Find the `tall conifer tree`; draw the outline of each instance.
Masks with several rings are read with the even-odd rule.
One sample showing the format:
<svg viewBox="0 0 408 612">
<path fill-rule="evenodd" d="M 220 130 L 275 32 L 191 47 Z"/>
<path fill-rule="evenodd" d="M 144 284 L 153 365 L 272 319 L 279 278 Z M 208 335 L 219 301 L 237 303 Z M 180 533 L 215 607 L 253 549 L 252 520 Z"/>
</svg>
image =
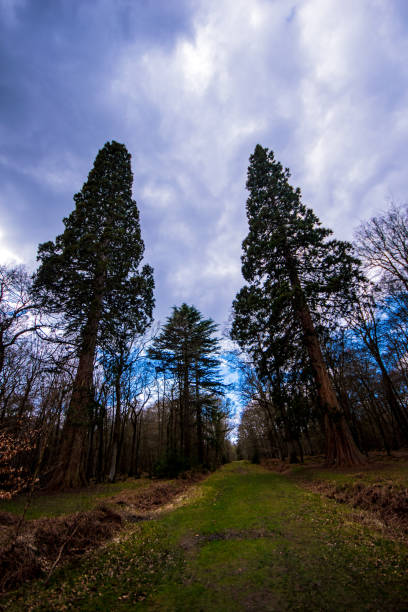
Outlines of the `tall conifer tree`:
<svg viewBox="0 0 408 612">
<path fill-rule="evenodd" d="M 289 184 L 290 172 L 275 160 L 273 152 L 258 145 L 250 159 L 247 184 L 248 191 L 247 212 L 249 232 L 243 243 L 242 272 L 248 284 L 241 289 L 233 303 L 234 317 L 231 336 L 243 347 L 258 353 L 257 362 L 266 350 L 276 354 L 276 349 L 265 348 L 268 342 L 278 342 L 293 335 L 296 331 L 308 356 L 325 424 L 328 463 L 338 465 L 353 465 L 366 462 L 354 443 L 329 377 L 322 353 L 319 335 L 319 327 L 328 313 L 332 317 L 345 311 L 352 300 L 356 284 L 360 278 L 359 263 L 351 254 L 351 245 L 346 242 L 328 239 L 332 231 L 321 226 L 313 211 L 302 204 L 300 191 Z M 258 338 L 248 337 L 252 313 L 252 319 L 269 319 L 271 332 L 268 338 L 268 324 L 259 331 Z M 270 314 L 264 316 L 266 304 Z M 282 342 L 279 350 L 286 351 Z"/>
<path fill-rule="evenodd" d="M 147 265 L 139 270 L 144 250 L 139 221 L 139 213 L 136 203 L 132 198 L 132 186 L 131 157 L 124 145 L 113 141 L 105 144 L 96 157 L 94 165 L 81 191 L 74 196 L 75 209 L 64 221 L 65 231 L 54 240 L 40 245 L 37 253 L 40 264 L 33 287 L 36 297 L 48 311 L 63 314 L 66 333 L 75 338 L 77 348 L 78 366 L 73 385 L 72 396 L 65 420 L 59 461 L 51 482 L 53 488 L 77 487 L 86 483 L 85 462 L 89 406 L 92 401 L 93 374 L 96 349 L 108 338 L 123 332 L 124 327 L 142 333 L 151 322 L 153 306 L 153 269 Z"/>
<path fill-rule="evenodd" d="M 154 341 L 148 355 L 159 365 L 162 370 L 170 372 L 178 387 L 178 395 L 179 413 L 177 417 L 179 428 L 178 448 L 169 449 L 172 454 L 176 453 L 183 464 L 188 467 L 194 461 L 202 464 L 204 460 L 204 409 L 208 408 L 208 413 L 215 412 L 209 420 L 215 421 L 217 401 L 223 394 L 223 385 L 220 381 L 220 362 L 217 356 L 219 349 L 218 340 L 214 335 L 218 326 L 210 319 L 205 319 L 197 309 L 184 303 L 179 307 L 174 307 L 172 315 L 168 319 L 160 334 Z M 195 431 L 195 439 L 192 438 Z M 198 449 L 196 454 L 194 448 Z"/>
</svg>

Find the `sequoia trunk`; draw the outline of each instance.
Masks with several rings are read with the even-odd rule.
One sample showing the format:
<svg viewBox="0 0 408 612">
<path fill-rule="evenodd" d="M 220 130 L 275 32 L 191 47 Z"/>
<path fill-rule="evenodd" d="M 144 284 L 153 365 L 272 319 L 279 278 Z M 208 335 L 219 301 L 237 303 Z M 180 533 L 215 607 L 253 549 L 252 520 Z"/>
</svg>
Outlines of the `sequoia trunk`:
<svg viewBox="0 0 408 612">
<path fill-rule="evenodd" d="M 94 362 L 98 330 L 101 313 L 102 299 L 102 292 L 98 292 L 90 309 L 88 320 L 85 326 L 77 370 L 73 385 L 71 400 L 68 408 L 62 433 L 62 441 L 59 460 L 48 487 L 50 489 L 58 489 L 77 488 L 88 484 L 85 464 L 89 422 L 89 406 L 93 398 L 93 380 Z"/>
<path fill-rule="evenodd" d="M 288 272 L 294 296 L 295 312 L 303 333 L 304 343 L 307 350 L 317 390 L 319 400 L 324 416 L 327 450 L 327 461 L 328 465 L 345 466 L 362 465 L 366 463 L 366 459 L 356 446 L 341 408 L 327 371 L 316 330 L 302 290 L 295 263 L 290 255 L 287 255 L 286 260 Z"/>
</svg>

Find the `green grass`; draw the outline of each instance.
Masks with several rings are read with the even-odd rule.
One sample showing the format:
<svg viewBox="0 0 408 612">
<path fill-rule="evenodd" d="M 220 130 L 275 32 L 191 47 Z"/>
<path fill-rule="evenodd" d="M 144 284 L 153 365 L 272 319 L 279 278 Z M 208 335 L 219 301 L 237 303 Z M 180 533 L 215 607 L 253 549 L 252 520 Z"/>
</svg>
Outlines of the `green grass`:
<svg viewBox="0 0 408 612">
<path fill-rule="evenodd" d="M 127 526 L 119 539 L 88 556 L 79 566 L 60 569 L 47 586 L 40 582 L 30 584 L 4 601 L 8 610 L 95 610 L 220 611 L 253 610 L 356 611 L 375 610 L 398 612 L 408 609 L 408 552 L 403 543 L 390 540 L 374 530 L 355 521 L 351 508 L 302 489 L 289 477 L 243 462 L 236 462 L 221 469 L 192 490 L 188 502 L 155 520 Z"/>
<path fill-rule="evenodd" d="M 90 510 L 104 499 L 112 496 L 124 490 L 143 488 L 152 483 L 149 479 L 129 479 L 125 481 L 95 485 L 73 492 L 51 493 L 35 493 L 29 505 L 26 515 L 27 520 L 45 517 L 53 517 L 77 512 Z M 27 500 L 27 495 L 21 495 L 13 499 L 0 501 L 0 512 L 8 512 L 20 515 L 24 510 Z"/>
</svg>

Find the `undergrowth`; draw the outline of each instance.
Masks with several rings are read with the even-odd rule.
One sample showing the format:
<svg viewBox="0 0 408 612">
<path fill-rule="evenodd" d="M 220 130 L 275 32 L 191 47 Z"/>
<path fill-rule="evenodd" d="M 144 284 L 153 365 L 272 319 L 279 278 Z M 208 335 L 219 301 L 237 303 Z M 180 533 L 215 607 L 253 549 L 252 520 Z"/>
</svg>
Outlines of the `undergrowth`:
<svg viewBox="0 0 408 612">
<path fill-rule="evenodd" d="M 120 481 L 113 483 L 96 484 L 83 489 L 58 493 L 40 492 L 35 493 L 31 501 L 26 514 L 26 519 L 36 519 L 44 517 L 54 517 L 77 512 L 81 512 L 90 510 L 96 506 L 103 500 L 111 496 L 124 490 L 137 490 L 151 485 L 151 480 L 145 478 L 137 479 L 130 478 L 124 481 Z M 0 513 L 5 512 L 15 514 L 21 514 L 25 507 L 27 500 L 27 495 L 21 495 L 10 500 L 0 500 Z"/>
<path fill-rule="evenodd" d="M 408 554 L 405 544 L 386 537 L 373 527 L 356 522 L 353 509 L 302 488 L 291 478 L 245 462 L 236 462 L 223 468 L 191 489 L 183 504 L 153 520 L 128 525 L 114 540 L 86 556 L 78 566 L 65 567 L 56 572 L 48 584 L 38 581 L 8 596 L 3 605 L 9 610 L 195 610 L 363 610 L 402 611 L 408 608 L 407 585 Z"/>
</svg>

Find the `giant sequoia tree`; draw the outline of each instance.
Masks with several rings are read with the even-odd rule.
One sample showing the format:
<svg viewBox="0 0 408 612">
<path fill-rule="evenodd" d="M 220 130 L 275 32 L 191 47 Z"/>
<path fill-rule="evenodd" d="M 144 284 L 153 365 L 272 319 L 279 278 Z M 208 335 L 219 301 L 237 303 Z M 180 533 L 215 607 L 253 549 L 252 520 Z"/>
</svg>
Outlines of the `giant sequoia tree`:
<svg viewBox="0 0 408 612">
<path fill-rule="evenodd" d="M 247 185 L 250 194 L 247 203 L 249 233 L 243 243 L 242 272 L 247 283 L 238 294 L 233 305 L 234 317 L 231 336 L 253 354 L 263 376 L 268 373 L 268 353 L 272 355 L 275 368 L 278 362 L 280 370 L 293 359 L 293 347 L 285 346 L 290 339 L 295 342 L 297 335 L 308 357 L 325 423 L 328 462 L 336 465 L 364 463 L 364 459 L 354 443 L 329 377 L 322 353 L 319 331 L 337 314 L 344 313 L 352 299 L 359 272 L 358 261 L 351 256 L 351 244 L 327 238 L 333 232 L 322 227 L 312 210 L 302 204 L 300 191 L 289 184 L 290 173 L 276 161 L 272 151 L 257 145 L 250 158 Z M 263 321 L 258 327 L 256 321 Z"/>
<path fill-rule="evenodd" d="M 64 220 L 65 230 L 55 241 L 41 244 L 38 251 L 40 266 L 35 277 L 34 292 L 46 310 L 63 316 L 65 331 L 76 342 L 78 363 L 70 404 L 66 415 L 59 461 L 51 482 L 54 488 L 79 486 L 85 483 L 85 458 L 89 408 L 93 398 L 93 374 L 96 349 L 115 334 L 126 335 L 124 328 L 142 333 L 151 321 L 153 305 L 153 272 L 151 267 L 146 265 L 139 271 L 144 249 L 140 229 L 138 208 L 132 197 L 132 175 L 130 161 L 131 157 L 124 145 L 111 141 L 100 150 L 88 178 L 81 191 L 74 196 L 75 210 Z"/>
</svg>

